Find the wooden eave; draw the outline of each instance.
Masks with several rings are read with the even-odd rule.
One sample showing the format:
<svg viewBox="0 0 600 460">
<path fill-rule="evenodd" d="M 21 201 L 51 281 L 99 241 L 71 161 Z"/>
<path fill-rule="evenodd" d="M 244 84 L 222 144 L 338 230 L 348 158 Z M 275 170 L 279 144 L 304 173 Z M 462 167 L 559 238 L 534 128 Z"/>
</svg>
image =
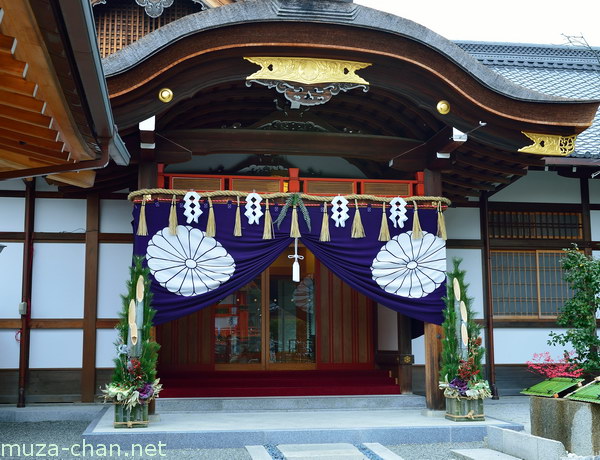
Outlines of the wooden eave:
<svg viewBox="0 0 600 460">
<path fill-rule="evenodd" d="M 336 155 L 360 165 L 367 174 L 401 177 L 415 170 L 432 169 L 440 171 L 445 194 L 457 203 L 485 192 L 492 194 L 526 174 L 528 168 L 544 166 L 543 158 L 516 152 L 530 142 L 521 131 L 568 136 L 579 133 L 591 125 L 598 106 L 598 101 L 577 101 L 532 95 L 529 101 L 494 90 L 473 76 L 468 70 L 427 46 L 404 37 L 369 29 L 330 24 L 273 21 L 262 23 L 246 23 L 200 31 L 174 41 L 134 65 L 107 77 L 114 112 L 119 124 L 129 133 L 129 144 L 136 142 L 137 124 L 151 112 L 157 115 L 157 161 L 172 162 L 191 154 L 232 153 Z M 368 94 L 357 91 L 340 94 L 324 105 L 312 107 L 309 112 L 336 129 L 335 133 L 309 133 L 253 131 L 262 120 L 284 115 L 275 111 L 273 99 L 279 97 L 275 91 L 255 86 L 245 87 L 245 78 L 256 70 L 256 66 L 244 60 L 243 56 L 264 56 L 268 55 L 341 59 L 373 63 L 358 73 L 371 84 Z M 452 146 L 449 159 L 436 158 L 439 141 L 453 127 L 469 133 L 469 141 Z M 176 97 L 168 104 L 161 103 L 156 96 L 161 87 L 170 87 Z M 448 115 L 438 114 L 435 104 L 444 98 L 453 107 Z M 488 124 L 478 129 L 480 120 Z M 392 169 L 387 163 L 393 159 Z"/>
<path fill-rule="evenodd" d="M 94 183 L 95 169 L 103 167 L 109 162 L 108 153 L 114 151 L 113 127 L 107 130 L 96 122 L 100 117 L 90 115 L 89 104 L 100 105 L 98 100 L 91 101 L 83 84 L 77 66 L 76 59 L 87 59 L 84 55 L 75 56 L 71 40 L 81 40 L 81 37 L 69 37 L 60 12 L 64 5 L 50 0 L 0 0 L 0 180 L 41 175 L 58 184 L 68 184 L 80 187 L 91 187 Z M 78 27 L 84 29 L 88 26 L 83 19 Z"/>
</svg>

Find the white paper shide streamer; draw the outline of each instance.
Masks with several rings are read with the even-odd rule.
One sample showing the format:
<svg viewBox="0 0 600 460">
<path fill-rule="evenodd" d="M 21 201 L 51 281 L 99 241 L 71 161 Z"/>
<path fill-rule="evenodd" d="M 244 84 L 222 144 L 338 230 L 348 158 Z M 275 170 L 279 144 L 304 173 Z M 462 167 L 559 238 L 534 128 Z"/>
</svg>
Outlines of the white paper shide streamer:
<svg viewBox="0 0 600 460">
<path fill-rule="evenodd" d="M 198 219 L 203 212 L 200 206 L 200 201 L 201 197 L 198 193 L 193 191 L 188 191 L 183 199 L 184 203 L 184 215 L 187 219 L 186 223 L 190 224 L 192 222 L 198 223 Z"/>
<path fill-rule="evenodd" d="M 245 208 L 246 210 L 244 214 L 247 218 L 249 224 L 259 224 L 260 220 L 264 213 L 261 208 L 262 197 L 257 193 L 252 192 L 246 198 L 246 203 Z"/>
<path fill-rule="evenodd" d="M 407 202 L 401 197 L 396 197 L 390 201 L 390 213 L 389 218 L 393 224 L 394 228 L 404 228 L 404 222 L 409 219 L 406 215 L 406 208 Z"/>
<path fill-rule="evenodd" d="M 345 223 L 349 217 L 348 211 L 349 211 L 348 205 L 348 201 L 344 196 L 338 195 L 331 201 L 332 207 L 332 213 L 331 218 L 335 223 L 337 227 L 345 227 Z"/>
</svg>

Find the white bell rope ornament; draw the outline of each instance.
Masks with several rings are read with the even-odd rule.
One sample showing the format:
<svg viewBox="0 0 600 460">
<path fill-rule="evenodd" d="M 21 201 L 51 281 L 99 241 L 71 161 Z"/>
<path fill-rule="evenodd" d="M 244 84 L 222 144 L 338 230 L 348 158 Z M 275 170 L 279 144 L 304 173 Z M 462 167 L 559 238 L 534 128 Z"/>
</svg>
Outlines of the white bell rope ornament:
<svg viewBox="0 0 600 460">
<path fill-rule="evenodd" d="M 193 222 L 198 223 L 198 219 L 203 212 L 200 207 L 200 202 L 201 196 L 197 192 L 193 191 L 188 191 L 185 195 L 183 199 L 184 203 L 184 215 L 187 219 L 186 223 L 190 224 L 193 220 Z"/>
<path fill-rule="evenodd" d="M 292 282 L 300 282 L 300 266 L 298 260 L 303 260 L 304 256 L 298 254 L 298 238 L 294 238 L 294 255 L 288 255 L 288 259 L 294 259 L 292 270 Z"/>
<path fill-rule="evenodd" d="M 247 195 L 245 208 L 246 210 L 244 214 L 247 218 L 249 224 L 259 224 L 260 220 L 264 213 L 261 208 L 262 197 L 257 193 L 254 192 Z"/>
</svg>

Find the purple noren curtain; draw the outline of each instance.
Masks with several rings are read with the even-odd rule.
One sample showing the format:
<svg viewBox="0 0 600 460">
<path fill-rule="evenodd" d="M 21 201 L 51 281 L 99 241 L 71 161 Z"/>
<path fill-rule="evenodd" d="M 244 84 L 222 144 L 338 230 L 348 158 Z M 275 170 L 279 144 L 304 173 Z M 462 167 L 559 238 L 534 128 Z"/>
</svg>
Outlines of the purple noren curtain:
<svg viewBox="0 0 600 460">
<path fill-rule="evenodd" d="M 272 240 L 262 240 L 264 216 L 257 224 L 249 224 L 242 211 L 242 237 L 233 236 L 237 203 L 213 204 L 217 234 L 213 239 L 204 235 L 209 210 L 206 204 L 202 205 L 203 212 L 198 223 L 186 224 L 181 204 L 177 205 L 179 228 L 176 236 L 170 236 L 168 228 L 169 202 L 147 202 L 146 217 L 149 235 L 145 237 L 135 235 L 134 254 L 144 256 L 152 274 L 153 307 L 157 310 L 155 324 L 164 323 L 217 303 L 251 281 L 275 261 L 280 254 L 288 249 L 293 240 L 289 235 L 292 210 L 288 212 L 280 227 L 274 226 Z M 380 206 L 360 208 L 366 238 L 351 239 L 351 229 L 355 210 L 351 209 L 344 227 L 336 227 L 329 210 L 331 242 L 319 242 L 323 207 L 309 206 L 310 231 L 299 209 L 298 216 L 302 242 L 319 260 L 341 279 L 357 290 L 375 301 L 414 319 L 438 324 L 442 322 L 443 296 L 445 292 L 445 243 L 435 236 L 437 225 L 437 214 L 435 209 L 419 209 L 419 217 L 424 234 L 423 238 L 414 240 L 410 237 L 413 221 L 412 209 L 407 212 L 408 219 L 403 228 L 394 228 L 388 219 L 392 240 L 386 243 L 378 241 L 382 211 Z M 269 207 L 274 222 L 282 209 L 282 202 Z M 137 203 L 134 207 L 134 231 L 136 230 L 141 206 Z"/>
</svg>

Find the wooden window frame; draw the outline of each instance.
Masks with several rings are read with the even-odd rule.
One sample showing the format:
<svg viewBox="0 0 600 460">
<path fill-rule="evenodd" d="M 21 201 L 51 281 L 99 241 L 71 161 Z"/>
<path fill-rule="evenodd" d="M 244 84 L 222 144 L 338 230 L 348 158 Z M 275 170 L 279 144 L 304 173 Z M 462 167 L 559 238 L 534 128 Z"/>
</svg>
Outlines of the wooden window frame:
<svg viewBox="0 0 600 460">
<path fill-rule="evenodd" d="M 494 289 L 498 284 L 492 284 L 492 288 L 491 297 L 494 314 L 494 319 L 517 321 L 546 320 L 556 320 L 558 313 L 554 314 L 543 314 L 542 309 L 542 302 L 543 302 L 541 290 L 540 263 L 540 255 L 545 254 L 564 254 L 563 250 L 543 249 L 513 250 L 507 249 L 499 250 L 495 249 L 491 251 L 492 258 L 496 254 L 502 253 L 521 254 L 531 254 L 535 256 L 535 267 L 532 268 L 535 270 L 535 292 L 537 307 L 537 314 L 523 314 L 519 315 L 511 314 L 500 314 L 496 313 Z M 565 302 L 568 299 L 564 298 Z"/>
</svg>

